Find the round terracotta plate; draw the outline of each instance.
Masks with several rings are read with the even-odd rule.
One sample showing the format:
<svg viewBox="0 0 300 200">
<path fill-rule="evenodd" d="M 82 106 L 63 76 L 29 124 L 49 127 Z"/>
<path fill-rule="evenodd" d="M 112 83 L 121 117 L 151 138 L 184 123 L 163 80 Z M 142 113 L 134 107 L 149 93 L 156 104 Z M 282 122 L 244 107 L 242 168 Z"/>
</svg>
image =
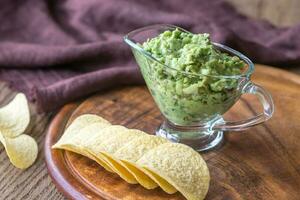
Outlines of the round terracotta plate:
<svg viewBox="0 0 300 200">
<path fill-rule="evenodd" d="M 299 135 L 300 129 L 299 123 L 300 115 L 299 103 L 300 95 L 300 78 L 290 73 L 272 68 L 259 66 L 256 71 L 252 81 L 263 86 L 272 93 L 276 108 L 275 116 L 266 123 L 238 133 L 225 133 L 225 142 L 222 147 L 202 154 L 210 169 L 211 181 L 207 199 L 299 199 L 300 193 L 300 176 L 299 172 L 300 160 L 300 139 Z M 160 123 L 162 118 L 150 95 L 145 87 L 129 87 L 117 89 L 93 96 L 82 102 L 65 105 L 51 122 L 45 140 L 45 156 L 49 173 L 57 187 L 70 199 L 104 199 L 151 200 L 156 199 L 175 200 L 184 199 L 179 193 L 168 195 L 159 189 L 147 190 L 138 185 L 130 185 L 116 175 L 106 171 L 96 163 L 82 156 L 76 154 L 58 150 L 52 150 L 51 147 L 60 137 L 68 123 L 78 116 L 85 113 L 92 113 L 101 115 L 113 124 L 120 124 L 130 128 L 136 128 L 152 134 Z M 259 108 L 259 103 L 251 96 L 246 96 L 233 107 L 226 117 L 234 119 L 247 117 L 255 114 L 255 110 Z"/>
</svg>

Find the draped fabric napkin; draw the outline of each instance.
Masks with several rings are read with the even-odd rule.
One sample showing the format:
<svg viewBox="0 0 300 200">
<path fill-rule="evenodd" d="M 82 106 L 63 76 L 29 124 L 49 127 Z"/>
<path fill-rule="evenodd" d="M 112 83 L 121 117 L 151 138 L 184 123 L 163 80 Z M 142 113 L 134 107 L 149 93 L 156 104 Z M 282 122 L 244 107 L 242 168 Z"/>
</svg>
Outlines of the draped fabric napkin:
<svg viewBox="0 0 300 200">
<path fill-rule="evenodd" d="M 30 0 L 23 1 L 18 0 L 2 0 L 0 4 L 0 80 L 9 82 L 12 87 L 26 93 L 30 100 L 35 101 L 41 111 L 51 111 L 75 99 L 103 90 L 118 86 L 137 84 L 144 84 L 129 48 L 122 40 L 123 35 L 137 28 L 152 24 L 166 23 L 180 26 L 195 33 L 204 32 L 210 33 L 214 41 L 228 45 L 244 53 L 256 62 L 274 65 L 288 65 L 300 63 L 300 26 L 289 28 L 276 28 L 265 22 L 258 22 L 247 18 L 239 14 L 228 4 L 219 0 L 210 1 L 202 0 L 166 0 L 162 1 L 136 0 Z"/>
</svg>

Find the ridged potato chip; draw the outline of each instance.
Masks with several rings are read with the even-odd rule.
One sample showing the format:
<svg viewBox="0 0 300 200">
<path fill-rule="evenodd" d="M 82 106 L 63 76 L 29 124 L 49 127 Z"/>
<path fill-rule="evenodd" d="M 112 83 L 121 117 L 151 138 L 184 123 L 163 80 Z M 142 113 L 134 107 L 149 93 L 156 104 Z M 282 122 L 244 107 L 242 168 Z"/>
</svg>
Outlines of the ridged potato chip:
<svg viewBox="0 0 300 200">
<path fill-rule="evenodd" d="M 16 167 L 22 169 L 23 169 L 27 168 L 33 164 L 37 157 L 38 151 L 38 147 L 36 141 L 31 137 L 25 134 L 23 134 L 13 138 L 6 137 L 1 134 L 0 135 L 0 140 L 1 142 L 4 146 L 11 163 Z"/>
<path fill-rule="evenodd" d="M 9 103 L 5 106 L 1 108 L 0 109 L 0 129 L 2 134 L 6 137 L 16 137 L 24 132 L 28 126 L 30 121 L 30 116 L 28 104 L 26 97 L 23 93 L 18 93 L 10 103 Z"/>
<path fill-rule="evenodd" d="M 176 143 L 164 143 L 145 154 L 142 158 L 137 161 L 138 165 L 158 175 L 164 179 L 173 186 L 189 200 L 200 200 L 204 199 L 208 191 L 210 177 L 208 169 L 206 163 L 198 153 L 189 147 L 185 145 Z"/>
</svg>

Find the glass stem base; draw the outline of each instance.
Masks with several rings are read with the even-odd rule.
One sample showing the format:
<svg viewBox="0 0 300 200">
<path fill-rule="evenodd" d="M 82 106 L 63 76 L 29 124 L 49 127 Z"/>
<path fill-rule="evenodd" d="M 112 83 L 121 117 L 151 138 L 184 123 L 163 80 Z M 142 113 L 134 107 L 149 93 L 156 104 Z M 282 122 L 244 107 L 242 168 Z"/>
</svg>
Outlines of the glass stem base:
<svg viewBox="0 0 300 200">
<path fill-rule="evenodd" d="M 191 147 L 195 150 L 200 152 L 201 151 L 205 151 L 213 148 L 218 146 L 222 143 L 223 139 L 223 131 L 219 131 L 206 129 L 205 131 L 202 127 L 202 129 L 197 129 L 189 127 L 180 126 L 172 125 L 169 123 L 165 121 L 160 126 L 157 130 L 156 133 L 157 136 L 163 137 L 167 139 L 172 142 L 182 143 Z"/>
</svg>

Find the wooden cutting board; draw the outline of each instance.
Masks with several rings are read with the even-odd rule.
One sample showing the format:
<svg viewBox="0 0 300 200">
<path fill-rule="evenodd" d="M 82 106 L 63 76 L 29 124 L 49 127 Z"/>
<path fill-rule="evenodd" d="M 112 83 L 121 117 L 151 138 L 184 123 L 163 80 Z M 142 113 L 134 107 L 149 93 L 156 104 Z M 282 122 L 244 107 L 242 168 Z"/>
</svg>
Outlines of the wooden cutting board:
<svg viewBox="0 0 300 200">
<path fill-rule="evenodd" d="M 272 93 L 276 109 L 273 118 L 268 122 L 245 131 L 237 132 L 229 132 L 225 134 L 225 143 L 219 148 L 202 154 L 208 165 L 211 175 L 211 182 L 209 191 L 206 199 L 248 199 L 284 199 L 295 200 L 300 198 L 300 88 L 300 77 L 282 70 L 264 66 L 257 66 L 253 79 L 254 82 L 263 86 Z M 130 128 L 137 128 L 152 134 L 162 121 L 162 117 L 146 88 L 141 86 L 121 88 L 95 95 L 83 101 L 66 105 L 57 114 L 50 125 L 45 140 L 45 154 L 48 171 L 57 187 L 70 199 L 102 199 L 151 200 L 155 199 L 172 200 L 185 199 L 178 193 L 171 195 L 165 194 L 161 189 L 147 190 L 138 185 L 130 185 L 114 174 L 107 172 L 95 162 L 77 154 L 56 150 L 51 150 L 51 146 L 58 140 L 67 124 L 80 115 L 86 113 L 98 114 L 109 120 L 113 124 L 120 124 Z M 251 96 L 245 96 L 226 114 L 227 118 L 235 119 L 253 115 L 260 104 Z"/>
</svg>

